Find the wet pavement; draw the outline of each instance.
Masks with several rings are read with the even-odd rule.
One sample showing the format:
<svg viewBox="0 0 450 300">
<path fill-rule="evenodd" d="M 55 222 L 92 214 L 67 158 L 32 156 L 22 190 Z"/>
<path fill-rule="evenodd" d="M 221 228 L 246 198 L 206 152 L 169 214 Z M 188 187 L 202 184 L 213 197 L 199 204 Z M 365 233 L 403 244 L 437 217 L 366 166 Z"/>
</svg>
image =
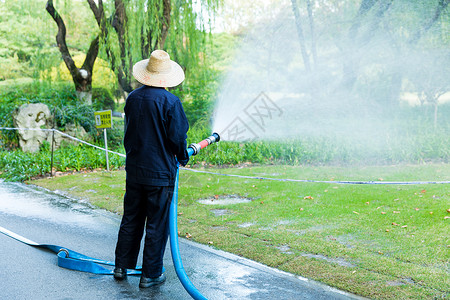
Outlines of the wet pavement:
<svg viewBox="0 0 450 300">
<path fill-rule="evenodd" d="M 56 254 L 26 245 L 0 233 L 0 299 L 170 299 L 191 299 L 179 281 L 174 270 L 169 247 L 166 249 L 165 264 L 167 280 L 162 286 L 145 289 L 138 289 L 139 277 L 130 276 L 124 282 L 117 282 L 109 275 L 97 275 L 64 269 L 57 266 Z M 38 243 L 59 245 L 95 258 L 114 261 L 114 251 L 120 219 L 117 215 L 91 207 L 88 203 L 78 201 L 35 187 L 22 184 L 0 182 L 0 226 Z M 186 272 L 192 282 L 201 293 L 210 300 L 220 299 L 363 299 L 305 278 L 297 277 L 240 257 L 180 238 L 180 252 Z"/>
</svg>

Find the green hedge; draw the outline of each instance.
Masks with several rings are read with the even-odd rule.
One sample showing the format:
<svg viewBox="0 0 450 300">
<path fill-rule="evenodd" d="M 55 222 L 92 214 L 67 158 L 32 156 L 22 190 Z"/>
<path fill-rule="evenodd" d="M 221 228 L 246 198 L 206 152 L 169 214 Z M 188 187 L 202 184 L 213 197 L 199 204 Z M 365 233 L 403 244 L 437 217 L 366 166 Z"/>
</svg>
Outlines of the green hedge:
<svg viewBox="0 0 450 300">
<path fill-rule="evenodd" d="M 1 172 L 0 176 L 6 180 L 11 181 L 23 181 L 38 176 L 49 176 L 51 164 L 51 151 L 48 143 L 43 145 L 38 153 L 26 153 L 18 149 L 11 151 L 0 151 L 0 168 Z M 79 145 L 68 145 L 54 150 L 53 163 L 54 172 L 63 172 L 102 169 L 106 169 L 106 157 L 104 151 L 81 144 Z M 109 154 L 109 165 L 111 170 L 118 169 L 124 165 L 125 159 L 116 154 Z"/>
</svg>

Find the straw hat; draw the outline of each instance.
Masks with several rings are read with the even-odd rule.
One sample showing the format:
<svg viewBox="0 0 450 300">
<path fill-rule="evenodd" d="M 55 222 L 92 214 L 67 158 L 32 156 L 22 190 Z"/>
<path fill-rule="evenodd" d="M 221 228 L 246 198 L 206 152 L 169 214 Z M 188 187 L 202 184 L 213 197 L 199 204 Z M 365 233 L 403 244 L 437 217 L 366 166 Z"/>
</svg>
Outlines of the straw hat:
<svg viewBox="0 0 450 300">
<path fill-rule="evenodd" d="M 133 68 L 133 75 L 137 81 L 145 85 L 159 87 L 173 87 L 179 85 L 185 78 L 184 72 L 179 64 L 171 60 L 168 53 L 162 50 L 154 50 L 151 54 L 150 58 L 137 62 Z"/>
</svg>

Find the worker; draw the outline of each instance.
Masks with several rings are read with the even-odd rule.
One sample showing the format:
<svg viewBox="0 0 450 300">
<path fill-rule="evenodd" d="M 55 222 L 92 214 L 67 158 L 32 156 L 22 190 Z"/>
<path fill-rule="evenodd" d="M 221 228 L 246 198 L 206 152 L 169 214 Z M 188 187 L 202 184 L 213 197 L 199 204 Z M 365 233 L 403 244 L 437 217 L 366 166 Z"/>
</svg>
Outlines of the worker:
<svg viewBox="0 0 450 300">
<path fill-rule="evenodd" d="M 169 233 L 169 208 L 173 194 L 178 162 L 183 166 L 187 164 L 189 159 L 186 140 L 189 127 L 180 99 L 165 89 L 179 85 L 185 78 L 184 72 L 180 65 L 171 60 L 167 52 L 160 50 L 154 50 L 149 58 L 138 62 L 133 66 L 133 77 L 143 85 L 131 92 L 127 98 L 124 110 L 125 114 L 125 128 L 124 145 L 126 152 L 126 192 L 124 196 L 124 209 L 115 252 L 115 261 L 114 278 L 121 281 L 127 277 L 127 269 L 135 269 L 145 227 L 145 240 L 143 252 L 142 273 L 139 286 L 145 288 L 163 283 L 166 279 L 163 270 L 163 258 Z"/>
</svg>

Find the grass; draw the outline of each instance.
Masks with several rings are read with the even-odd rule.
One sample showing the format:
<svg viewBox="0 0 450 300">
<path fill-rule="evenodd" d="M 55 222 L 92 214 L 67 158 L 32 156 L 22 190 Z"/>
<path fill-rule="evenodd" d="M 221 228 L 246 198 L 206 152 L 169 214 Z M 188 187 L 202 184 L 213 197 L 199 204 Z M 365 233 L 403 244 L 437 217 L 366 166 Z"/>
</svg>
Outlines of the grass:
<svg viewBox="0 0 450 300">
<path fill-rule="evenodd" d="M 180 236 L 224 250 L 300 276 L 307 277 L 356 294 L 376 299 L 436 299 L 448 297 L 450 283 L 449 268 L 449 222 L 447 210 L 450 206 L 450 190 L 448 184 L 423 185 L 346 185 L 331 183 L 299 183 L 237 178 L 198 173 L 182 170 L 180 176 L 178 218 Z M 223 173 L 268 177 L 323 180 L 373 180 L 396 181 L 414 180 L 433 181 L 450 181 L 450 164 L 431 164 L 424 165 L 381 166 L 365 167 L 327 167 L 259 166 L 249 165 L 236 168 L 207 169 Z M 38 180 L 30 182 L 53 190 L 57 189 L 79 198 L 89 199 L 93 204 L 118 213 L 122 213 L 125 175 L 124 171 L 85 173 Z M 235 197 L 244 198 L 252 201 L 238 204 L 222 204 L 218 201 Z M 200 204 L 199 199 L 208 200 L 212 205 Z"/>
</svg>

